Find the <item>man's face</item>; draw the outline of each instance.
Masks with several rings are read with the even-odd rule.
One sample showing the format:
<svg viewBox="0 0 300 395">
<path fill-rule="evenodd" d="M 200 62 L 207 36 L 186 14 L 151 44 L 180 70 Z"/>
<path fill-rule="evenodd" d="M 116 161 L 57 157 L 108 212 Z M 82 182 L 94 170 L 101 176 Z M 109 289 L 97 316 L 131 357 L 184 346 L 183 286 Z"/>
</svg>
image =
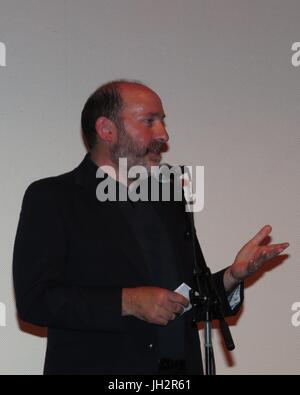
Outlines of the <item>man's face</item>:
<svg viewBox="0 0 300 395">
<path fill-rule="evenodd" d="M 151 166 L 158 166 L 161 160 L 161 153 L 167 150 L 167 142 L 169 137 L 166 130 L 164 120 L 165 116 L 160 98 L 152 91 L 148 88 L 136 85 L 126 85 L 121 87 L 121 93 L 123 101 L 123 108 L 121 112 L 117 123 L 118 131 L 118 139 L 112 148 L 111 153 L 112 161 L 118 164 L 118 158 L 127 158 L 128 168 L 138 165 L 145 166 L 149 171 Z"/>
</svg>

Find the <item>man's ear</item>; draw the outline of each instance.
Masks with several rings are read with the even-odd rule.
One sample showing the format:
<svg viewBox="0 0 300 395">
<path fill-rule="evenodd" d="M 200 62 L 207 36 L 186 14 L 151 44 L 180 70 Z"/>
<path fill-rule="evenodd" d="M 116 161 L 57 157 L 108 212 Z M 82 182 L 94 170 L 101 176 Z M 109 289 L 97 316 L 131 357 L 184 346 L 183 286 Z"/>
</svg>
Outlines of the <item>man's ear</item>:
<svg viewBox="0 0 300 395">
<path fill-rule="evenodd" d="M 95 128 L 98 136 L 103 142 L 112 143 L 116 142 L 117 134 L 117 130 L 115 124 L 109 119 L 103 116 L 98 118 L 95 124 Z"/>
</svg>

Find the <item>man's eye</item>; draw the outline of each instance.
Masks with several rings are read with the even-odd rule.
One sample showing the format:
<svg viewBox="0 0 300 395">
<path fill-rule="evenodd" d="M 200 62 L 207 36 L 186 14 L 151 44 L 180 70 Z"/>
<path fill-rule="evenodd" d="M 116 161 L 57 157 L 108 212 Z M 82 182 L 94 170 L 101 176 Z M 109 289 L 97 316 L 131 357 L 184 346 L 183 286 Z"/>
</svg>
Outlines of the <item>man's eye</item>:
<svg viewBox="0 0 300 395">
<path fill-rule="evenodd" d="M 147 119 L 145 119 L 144 122 L 145 122 L 147 126 L 153 126 L 154 120 L 155 119 L 149 118 Z"/>
</svg>

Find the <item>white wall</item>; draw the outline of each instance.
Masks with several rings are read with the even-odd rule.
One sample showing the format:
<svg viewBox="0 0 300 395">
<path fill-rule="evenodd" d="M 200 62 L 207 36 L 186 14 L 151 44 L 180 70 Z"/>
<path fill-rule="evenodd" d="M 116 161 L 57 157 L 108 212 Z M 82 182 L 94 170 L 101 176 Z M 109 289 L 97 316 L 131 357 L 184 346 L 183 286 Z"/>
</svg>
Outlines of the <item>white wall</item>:
<svg viewBox="0 0 300 395">
<path fill-rule="evenodd" d="M 64 172 L 76 166 L 85 152 L 80 136 L 80 112 L 87 97 L 97 86 L 111 79 L 123 77 L 143 80 L 158 91 L 164 101 L 172 147 L 166 158 L 170 163 L 182 163 L 205 166 L 205 210 L 196 216 L 198 233 L 209 267 L 216 270 L 230 264 L 240 247 L 264 224 L 273 224 L 274 242 L 290 241 L 289 257 L 281 264 L 264 272 L 246 291 L 246 299 L 243 311 L 232 330 L 237 347 L 230 362 L 225 358 L 217 333 L 214 338 L 218 372 L 226 374 L 287 373 L 300 373 L 300 327 L 291 326 L 292 304 L 300 300 L 299 229 L 299 126 L 300 68 L 293 67 L 291 45 L 300 41 L 299 23 L 300 4 L 298 0 L 81 0 L 0 0 L 0 41 L 6 45 L 6 67 L 0 67 L 1 203 L 0 208 L 0 301 L 6 305 L 6 327 L 0 327 L 0 374 L 41 374 L 46 340 L 20 331 L 16 319 L 11 277 L 12 248 L 23 194 L 28 184 L 36 179 Z"/>
</svg>

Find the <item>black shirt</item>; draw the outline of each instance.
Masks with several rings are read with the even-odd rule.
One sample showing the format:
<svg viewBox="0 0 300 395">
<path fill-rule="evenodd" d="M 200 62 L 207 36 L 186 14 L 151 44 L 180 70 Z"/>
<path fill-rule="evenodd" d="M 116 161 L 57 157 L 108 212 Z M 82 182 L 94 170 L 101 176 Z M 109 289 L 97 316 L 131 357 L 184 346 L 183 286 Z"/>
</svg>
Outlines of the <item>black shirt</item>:
<svg viewBox="0 0 300 395">
<path fill-rule="evenodd" d="M 170 232 L 170 227 L 168 223 L 168 216 L 161 218 L 157 205 L 161 204 L 166 204 L 166 202 L 160 202 L 142 201 L 132 202 L 129 196 L 129 201 L 121 203 L 123 212 L 127 220 L 131 227 L 152 272 L 153 286 L 164 288 L 173 291 L 183 282 L 180 268 L 182 264 L 180 257 L 176 252 L 176 246 Z M 160 358 L 170 358 L 183 359 L 185 350 L 184 343 L 184 339 L 185 321 L 184 316 L 179 316 L 175 320 L 170 322 L 167 326 L 156 326 L 158 339 L 158 350 Z M 123 186 L 117 185 L 117 187 L 126 188 Z"/>
</svg>

